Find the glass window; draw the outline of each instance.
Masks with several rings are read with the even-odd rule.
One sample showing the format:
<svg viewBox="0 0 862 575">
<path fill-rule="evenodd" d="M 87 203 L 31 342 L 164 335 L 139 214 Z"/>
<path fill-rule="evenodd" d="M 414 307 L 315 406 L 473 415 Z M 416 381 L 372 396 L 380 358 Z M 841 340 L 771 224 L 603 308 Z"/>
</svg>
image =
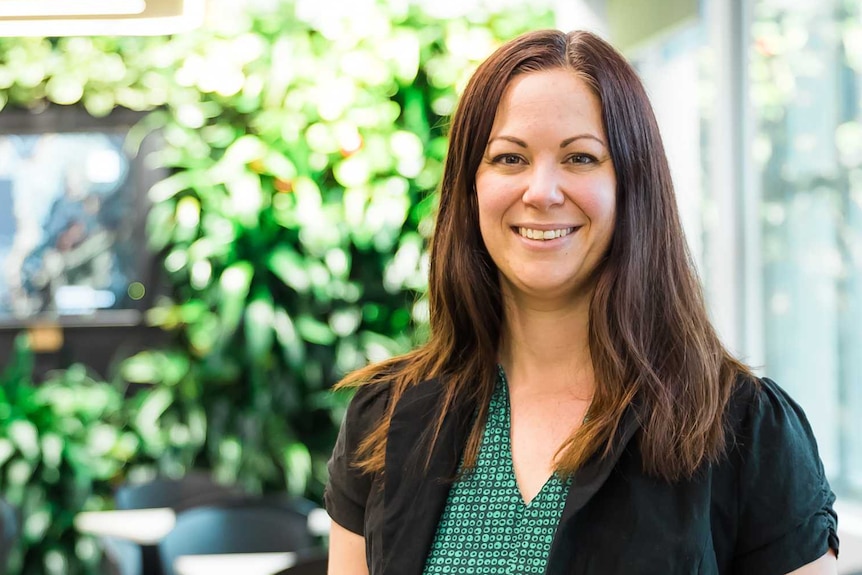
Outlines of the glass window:
<svg viewBox="0 0 862 575">
<path fill-rule="evenodd" d="M 857 441 L 862 423 L 862 98 L 862 9 L 857 1 L 829 0 L 818 2 L 758 0 L 753 14 L 750 80 L 756 132 L 753 158 L 761 192 L 762 278 L 766 370 L 804 406 L 815 430 L 826 469 L 836 487 L 859 491 L 862 486 L 862 442 Z"/>
</svg>

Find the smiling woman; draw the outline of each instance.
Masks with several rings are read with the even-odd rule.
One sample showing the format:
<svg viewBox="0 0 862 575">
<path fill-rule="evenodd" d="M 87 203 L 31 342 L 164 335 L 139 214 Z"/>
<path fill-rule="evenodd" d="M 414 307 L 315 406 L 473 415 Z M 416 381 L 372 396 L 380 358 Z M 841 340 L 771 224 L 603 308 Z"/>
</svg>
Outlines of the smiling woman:
<svg viewBox="0 0 862 575">
<path fill-rule="evenodd" d="M 524 75 L 514 79 L 501 99 L 483 160 L 476 173 L 476 185 L 479 223 L 485 247 L 499 270 L 504 302 L 520 296 L 559 299 L 559 307 L 588 306 L 593 274 L 609 246 L 614 224 L 616 178 L 606 142 L 599 100 L 584 80 L 568 70 L 551 70 Z"/>
<path fill-rule="evenodd" d="M 410 575 L 523 573 L 528 574 L 739 574 L 834 573 L 838 545 L 832 494 L 804 413 L 775 382 L 758 378 L 727 352 L 710 324 L 683 237 L 667 163 L 650 103 L 635 72 L 611 46 L 590 33 L 547 31 L 526 34 L 502 46 L 481 65 L 467 86 L 453 120 L 431 254 L 429 342 L 413 352 L 350 374 L 341 386 L 358 386 L 330 462 L 326 502 L 332 520 L 330 572 Z"/>
</svg>

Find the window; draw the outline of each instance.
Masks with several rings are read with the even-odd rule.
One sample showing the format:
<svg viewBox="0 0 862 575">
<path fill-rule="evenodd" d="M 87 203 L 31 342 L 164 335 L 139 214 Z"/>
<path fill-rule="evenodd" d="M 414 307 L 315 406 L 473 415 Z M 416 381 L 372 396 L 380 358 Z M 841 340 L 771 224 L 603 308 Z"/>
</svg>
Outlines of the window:
<svg viewBox="0 0 862 575">
<path fill-rule="evenodd" d="M 759 216 L 762 239 L 762 300 L 764 323 L 764 346 L 767 371 L 803 405 L 818 438 L 823 461 L 835 487 L 862 494 L 862 442 L 858 441 L 862 410 L 862 88 L 862 9 L 858 3 L 835 0 L 816 2 L 761 0 L 755 3 L 751 29 L 751 95 L 755 118 L 754 164 L 761 192 Z"/>
</svg>

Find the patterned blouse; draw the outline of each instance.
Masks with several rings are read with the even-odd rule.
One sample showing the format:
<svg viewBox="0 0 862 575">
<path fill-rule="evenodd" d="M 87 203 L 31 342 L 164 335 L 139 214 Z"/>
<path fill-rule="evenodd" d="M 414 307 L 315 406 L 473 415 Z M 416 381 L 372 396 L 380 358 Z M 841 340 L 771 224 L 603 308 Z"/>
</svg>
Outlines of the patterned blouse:
<svg viewBox="0 0 862 575">
<path fill-rule="evenodd" d="M 502 574 L 541 575 L 545 570 L 551 545 L 564 505 L 570 482 L 553 474 L 529 504 L 525 504 L 518 488 L 513 469 L 510 439 L 510 411 L 508 385 L 503 371 L 500 367 L 498 381 L 490 402 L 488 418 L 475 469 L 452 486 L 424 570 L 424 575 L 498 575 Z"/>
</svg>

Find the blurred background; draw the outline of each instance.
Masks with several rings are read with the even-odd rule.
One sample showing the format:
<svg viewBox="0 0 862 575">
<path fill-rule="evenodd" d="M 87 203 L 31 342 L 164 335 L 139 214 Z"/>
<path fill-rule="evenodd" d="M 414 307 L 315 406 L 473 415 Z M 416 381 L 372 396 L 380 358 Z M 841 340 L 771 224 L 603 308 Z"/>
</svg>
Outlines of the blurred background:
<svg viewBox="0 0 862 575">
<path fill-rule="evenodd" d="M 431 231 L 449 116 L 470 73 L 501 41 L 535 28 L 590 29 L 612 41 L 637 68 L 650 94 L 664 137 L 691 252 L 703 281 L 712 318 L 731 350 L 792 393 L 809 415 L 829 479 L 839 496 L 843 573 L 862 567 L 862 300 L 862 7 L 857 0 L 505 0 L 101 0 L 0 0 L 0 495 L 9 505 L 0 557 L 12 574 L 147 573 L 172 570 L 144 557 L 126 569 L 114 535 L 85 521 L 124 507 L 123 488 L 200 476 L 249 498 L 283 497 L 311 519 L 321 502 L 328 458 L 350 394 L 330 392 L 331 384 L 356 367 L 405 351 L 422 340 L 426 324 L 426 241 Z M 162 535 L 140 542 L 144 555 L 159 547 L 159 540 L 191 505 L 164 501 L 143 506 L 174 510 Z M 320 518 L 313 530 L 317 548 L 326 544 Z"/>
</svg>

